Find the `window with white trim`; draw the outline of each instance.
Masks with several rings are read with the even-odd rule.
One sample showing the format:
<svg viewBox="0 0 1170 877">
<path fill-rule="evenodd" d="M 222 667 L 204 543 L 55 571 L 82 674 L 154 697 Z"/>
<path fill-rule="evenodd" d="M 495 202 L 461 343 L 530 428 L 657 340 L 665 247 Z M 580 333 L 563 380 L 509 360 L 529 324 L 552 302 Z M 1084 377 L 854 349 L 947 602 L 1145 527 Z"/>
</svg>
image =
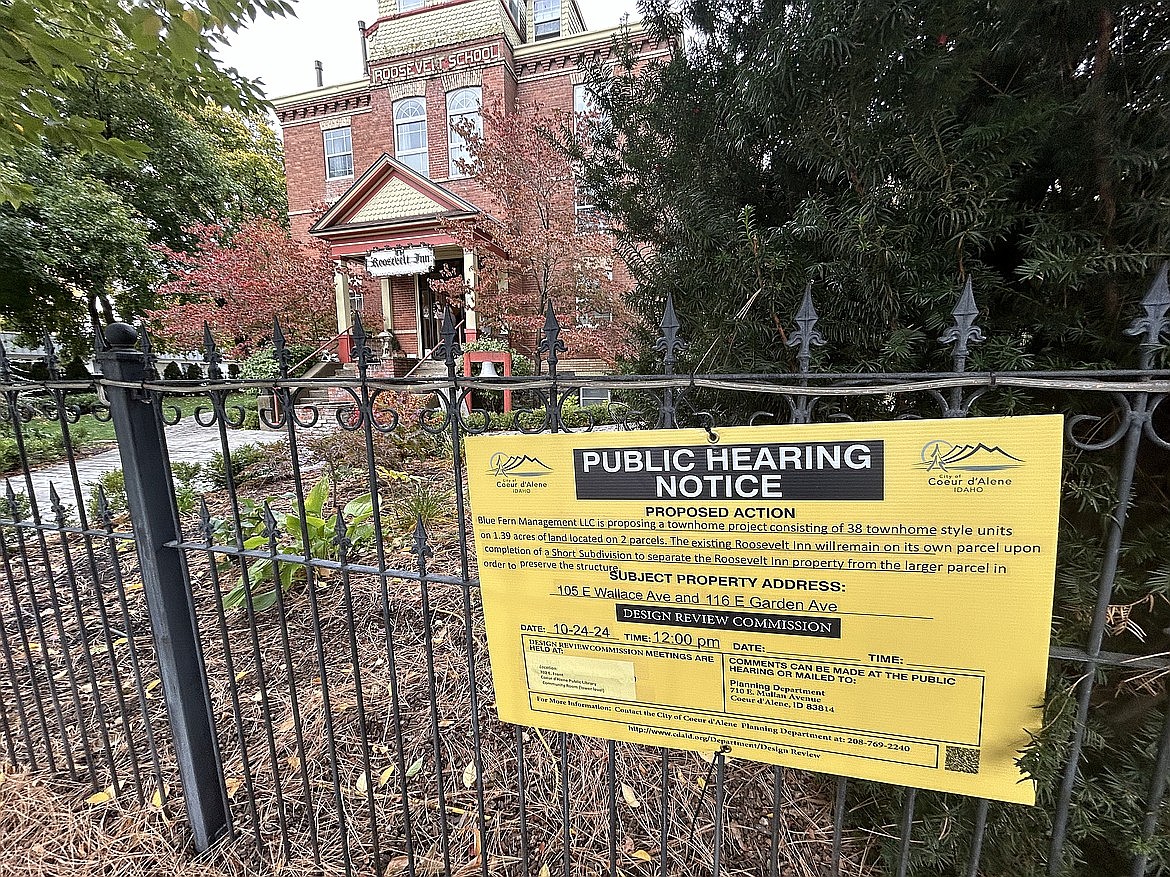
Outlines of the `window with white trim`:
<svg viewBox="0 0 1170 877">
<path fill-rule="evenodd" d="M 561 32 L 561 0 L 535 0 L 534 7 L 534 35 L 537 40 L 559 36 Z"/>
<path fill-rule="evenodd" d="M 405 12 L 412 11 L 423 8 L 425 0 L 399 0 L 398 5 L 398 12 Z"/>
<path fill-rule="evenodd" d="M 398 160 L 425 176 L 429 176 L 426 106 L 424 99 L 415 97 L 401 100 L 394 104 L 395 136 L 395 155 Z"/>
<path fill-rule="evenodd" d="M 526 41 L 526 31 L 525 4 L 520 0 L 507 0 L 507 6 L 512 19 L 520 36 L 521 41 Z"/>
<path fill-rule="evenodd" d="M 579 231 L 590 230 L 601 230 L 603 225 L 592 196 L 578 176 L 575 180 L 574 204 L 576 213 L 576 223 Z M 594 97 L 585 83 L 574 85 L 574 131 L 580 135 L 581 128 L 587 126 L 590 118 L 596 117 L 599 111 Z"/>
<path fill-rule="evenodd" d="M 326 173 L 326 180 L 352 177 L 354 172 L 351 130 L 349 126 L 327 129 L 323 132 Z"/>
<path fill-rule="evenodd" d="M 611 400 L 611 392 L 608 388 L 592 386 L 588 387 L 584 386 L 579 389 L 579 402 L 582 407 L 587 407 L 597 405 L 609 404 Z"/>
<path fill-rule="evenodd" d="M 470 162 L 472 158 L 467 140 L 462 131 L 469 123 L 472 131 L 477 134 L 482 134 L 481 89 L 477 87 L 468 87 L 449 93 L 447 97 L 449 143 L 448 148 L 450 177 L 460 177 L 468 175 L 459 168 L 459 161 Z"/>
</svg>

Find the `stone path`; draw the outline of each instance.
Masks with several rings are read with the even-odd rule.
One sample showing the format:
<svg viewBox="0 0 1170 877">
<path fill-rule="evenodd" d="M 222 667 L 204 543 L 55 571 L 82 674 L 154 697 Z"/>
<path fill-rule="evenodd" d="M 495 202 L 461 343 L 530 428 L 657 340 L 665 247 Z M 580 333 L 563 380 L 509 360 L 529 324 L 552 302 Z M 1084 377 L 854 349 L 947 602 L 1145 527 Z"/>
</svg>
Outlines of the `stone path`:
<svg viewBox="0 0 1170 877">
<path fill-rule="evenodd" d="M 218 428 L 203 428 L 186 419 L 178 424 L 166 428 L 169 455 L 172 462 L 204 463 L 221 450 Z M 75 494 L 68 464 L 63 462 L 34 469 L 30 475 L 39 510 L 46 516 L 50 515 L 49 487 L 54 484 L 64 503 L 75 507 L 80 503 Z M 80 502 L 88 501 L 91 489 L 105 473 L 122 467 L 118 449 L 113 449 L 76 461 L 81 490 Z M 285 433 L 253 430 L 228 430 L 228 445 L 233 450 L 245 444 L 273 443 L 283 438 Z M 10 477 L 16 491 L 27 491 L 27 483 L 22 475 Z"/>
</svg>

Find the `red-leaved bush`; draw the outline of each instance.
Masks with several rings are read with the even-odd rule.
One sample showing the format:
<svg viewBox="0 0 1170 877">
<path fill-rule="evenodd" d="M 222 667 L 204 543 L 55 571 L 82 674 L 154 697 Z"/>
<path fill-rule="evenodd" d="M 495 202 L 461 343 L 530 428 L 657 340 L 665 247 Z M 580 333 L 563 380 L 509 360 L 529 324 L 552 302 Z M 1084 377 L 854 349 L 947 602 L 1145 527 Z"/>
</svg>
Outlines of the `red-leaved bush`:
<svg viewBox="0 0 1170 877">
<path fill-rule="evenodd" d="M 278 316 L 289 342 L 320 344 L 335 334 L 334 264 L 323 241 L 305 244 L 293 240 L 282 226 L 266 218 L 254 218 L 232 233 L 222 225 L 200 225 L 190 229 L 198 238 L 198 250 L 188 253 L 159 248 L 170 265 L 170 279 L 159 288 L 159 306 L 147 314 L 163 339 L 176 349 L 198 349 L 202 344 L 204 322 L 208 324 L 217 343 L 231 356 L 245 356 L 271 341 L 273 317 Z"/>
</svg>

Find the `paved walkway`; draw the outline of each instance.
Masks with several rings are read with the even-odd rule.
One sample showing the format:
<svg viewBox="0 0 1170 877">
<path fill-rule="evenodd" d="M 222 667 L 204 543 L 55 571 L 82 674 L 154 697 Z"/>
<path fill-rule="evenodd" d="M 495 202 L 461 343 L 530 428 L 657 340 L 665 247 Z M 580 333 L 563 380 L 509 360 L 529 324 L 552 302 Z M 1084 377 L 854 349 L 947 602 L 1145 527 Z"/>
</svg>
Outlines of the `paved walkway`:
<svg viewBox="0 0 1170 877">
<path fill-rule="evenodd" d="M 118 449 L 113 449 L 78 460 L 77 467 L 81 490 L 80 501 L 75 495 L 68 463 L 63 462 L 34 469 L 30 475 L 38 506 L 44 516 L 50 517 L 49 486 L 54 484 L 64 503 L 76 507 L 79 503 L 88 501 L 91 489 L 105 473 L 122 467 Z M 171 462 L 204 463 L 221 450 L 218 427 L 199 427 L 188 418 L 178 424 L 165 428 Z M 273 443 L 282 439 L 285 435 L 283 431 L 228 430 L 228 445 L 233 450 L 245 444 Z M 11 476 L 13 488 L 18 491 L 27 491 L 27 484 L 22 475 Z"/>
</svg>

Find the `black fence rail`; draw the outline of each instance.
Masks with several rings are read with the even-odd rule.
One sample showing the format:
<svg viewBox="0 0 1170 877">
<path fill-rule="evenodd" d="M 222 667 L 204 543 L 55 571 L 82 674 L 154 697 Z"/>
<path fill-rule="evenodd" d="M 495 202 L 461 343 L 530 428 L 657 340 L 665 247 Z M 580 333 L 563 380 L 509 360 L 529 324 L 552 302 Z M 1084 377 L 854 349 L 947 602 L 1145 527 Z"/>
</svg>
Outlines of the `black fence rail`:
<svg viewBox="0 0 1170 877">
<path fill-rule="evenodd" d="M 1 431 L 13 461 L 0 516 L 0 733 L 11 764 L 87 783 L 95 806 L 107 801 L 185 813 L 198 851 L 230 842 L 256 859 L 324 873 L 591 875 L 1053 874 L 1170 874 L 1165 798 L 1170 771 L 1167 637 L 1149 625 L 1167 623 L 1170 442 L 1166 435 L 1170 371 L 1154 368 L 1170 326 L 1170 296 L 1163 267 L 1128 332 L 1137 339 L 1135 369 L 1059 372 L 969 372 L 971 347 L 984 340 L 969 283 L 940 342 L 951 348 L 953 371 L 928 374 L 822 374 L 811 371 L 812 348 L 823 344 L 809 291 L 787 338 L 800 365 L 796 374 L 678 375 L 681 324 L 669 300 L 661 323 L 661 374 L 580 378 L 559 374 L 562 330 L 550 309 L 540 345 L 544 374 L 529 378 L 461 378 L 458 332 L 448 313 L 435 358 L 446 363 L 447 379 L 422 383 L 373 377 L 374 358 L 359 321 L 352 332 L 356 374 L 323 381 L 292 380 L 281 326 L 272 331 L 280 376 L 266 383 L 225 380 L 219 352 L 207 335 L 205 382 L 162 381 L 145 333 L 117 323 L 99 341 L 99 379 L 67 382 L 47 341 L 48 382 L 20 380 L 0 350 Z M 1066 413 L 1065 540 L 1061 547 L 1045 729 L 1022 761 L 1038 780 L 1040 807 L 1026 808 L 763 765 L 504 725 L 496 720 L 464 480 L 462 438 L 494 428 L 526 433 L 829 420 L 959 417 L 1040 411 Z M 98 479 L 74 437 L 113 427 L 122 476 Z M 240 448 L 237 433 L 258 390 L 272 395 L 263 444 Z M 212 437 L 200 467 L 174 465 L 169 443 L 194 430 Z M 323 386 L 341 401 L 329 407 L 298 405 L 298 392 Z M 506 388 L 526 404 L 511 414 L 487 410 Z M 580 407 L 581 387 L 609 389 L 609 405 Z M 38 464 L 47 442 L 60 460 Z"/>
</svg>

